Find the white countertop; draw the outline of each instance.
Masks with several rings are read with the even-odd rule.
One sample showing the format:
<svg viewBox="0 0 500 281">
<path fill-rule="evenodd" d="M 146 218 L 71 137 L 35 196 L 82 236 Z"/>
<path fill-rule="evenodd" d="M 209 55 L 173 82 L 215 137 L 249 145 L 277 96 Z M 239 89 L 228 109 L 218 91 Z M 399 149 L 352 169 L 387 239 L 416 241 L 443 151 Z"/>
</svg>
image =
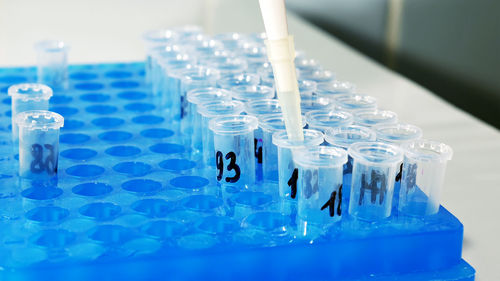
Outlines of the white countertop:
<svg viewBox="0 0 500 281">
<path fill-rule="evenodd" d="M 496 267 L 500 260 L 500 225 L 497 215 L 500 211 L 500 203 L 495 203 L 500 197 L 500 132 L 479 120 L 447 103 L 426 89 L 373 61 L 296 16 L 289 14 L 289 32 L 295 36 L 296 48 L 305 51 L 309 57 L 317 59 L 325 68 L 333 70 L 340 79 L 354 82 L 358 87 L 359 91 L 376 97 L 380 107 L 397 112 L 401 121 L 419 126 L 423 129 L 425 138 L 442 141 L 454 148 L 454 158 L 448 164 L 442 204 L 463 222 L 465 230 L 463 257 L 478 271 L 476 280 L 500 280 L 500 271 Z M 150 0 L 71 1 L 59 0 L 40 1 L 12 0 L 0 0 L 0 66 L 34 64 L 33 42 L 47 38 L 62 38 L 71 44 L 70 62 L 90 62 L 143 60 L 144 54 L 140 35 L 145 29 L 192 23 L 204 26 L 208 32 L 257 32 L 264 31 L 258 8 L 257 0 L 174 0 L 170 1 Z"/>
</svg>

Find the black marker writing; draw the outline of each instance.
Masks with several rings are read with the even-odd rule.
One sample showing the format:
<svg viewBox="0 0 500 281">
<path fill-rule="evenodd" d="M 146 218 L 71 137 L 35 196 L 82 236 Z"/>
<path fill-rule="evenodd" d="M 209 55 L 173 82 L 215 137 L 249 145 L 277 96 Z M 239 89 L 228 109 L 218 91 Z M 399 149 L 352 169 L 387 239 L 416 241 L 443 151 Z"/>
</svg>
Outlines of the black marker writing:
<svg viewBox="0 0 500 281">
<path fill-rule="evenodd" d="M 379 204 L 382 204 L 384 200 L 386 192 L 386 177 L 380 172 L 373 170 L 372 169 L 369 184 L 366 178 L 366 174 L 362 174 L 361 181 L 361 187 L 359 200 L 357 205 L 362 205 L 364 197 L 365 189 L 371 191 L 371 202 L 373 205 L 376 201 L 377 194 L 379 197 Z"/>
<path fill-rule="evenodd" d="M 342 184 L 341 184 L 338 190 L 338 203 L 336 209 L 335 207 L 335 203 L 337 195 L 337 192 L 335 191 L 332 192 L 328 201 L 321 207 L 321 211 L 322 211 L 327 208 L 329 209 L 329 213 L 330 217 L 334 217 L 336 212 L 338 216 L 341 216 L 342 195 Z"/>
<path fill-rule="evenodd" d="M 292 175 L 288 181 L 287 183 L 290 188 L 291 188 L 291 192 L 290 197 L 293 199 L 295 199 L 297 192 L 298 171 L 298 170 L 296 167 L 293 171 Z"/>
</svg>

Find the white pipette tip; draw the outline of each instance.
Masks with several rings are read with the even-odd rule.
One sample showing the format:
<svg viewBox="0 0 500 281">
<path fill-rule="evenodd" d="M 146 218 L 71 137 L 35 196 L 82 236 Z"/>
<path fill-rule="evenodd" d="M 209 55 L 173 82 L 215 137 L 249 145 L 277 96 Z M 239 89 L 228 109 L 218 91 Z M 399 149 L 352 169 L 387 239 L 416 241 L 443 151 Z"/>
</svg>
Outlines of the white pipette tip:
<svg viewBox="0 0 500 281">
<path fill-rule="evenodd" d="M 273 68 L 278 96 L 282 109 L 287 132 L 289 139 L 300 141 L 304 140 L 301 121 L 300 99 L 294 62 L 295 56 L 295 52 L 293 42 L 293 37 L 288 34 L 285 4 L 284 0 L 259 0 L 262 15 L 268 40 L 266 42 L 268 52 L 268 56 Z"/>
</svg>

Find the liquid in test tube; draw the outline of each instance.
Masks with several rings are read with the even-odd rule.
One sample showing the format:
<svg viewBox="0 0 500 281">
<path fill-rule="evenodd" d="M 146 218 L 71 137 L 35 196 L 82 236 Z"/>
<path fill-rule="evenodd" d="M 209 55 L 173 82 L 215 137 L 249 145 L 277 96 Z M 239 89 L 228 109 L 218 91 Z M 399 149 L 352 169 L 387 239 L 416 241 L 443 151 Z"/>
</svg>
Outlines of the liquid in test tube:
<svg viewBox="0 0 500 281">
<path fill-rule="evenodd" d="M 278 173 L 279 197 L 283 199 L 289 199 L 294 200 L 297 196 L 298 171 L 295 166 L 293 159 L 293 151 L 296 149 L 318 146 L 323 143 L 324 137 L 321 131 L 305 129 L 304 132 L 304 141 L 299 141 L 289 140 L 286 131 L 280 131 L 273 134 L 272 139 L 272 143 L 277 146 L 278 154 Z"/>
<path fill-rule="evenodd" d="M 192 148 L 194 153 L 199 152 L 202 148 L 202 123 L 200 114 L 198 112 L 198 105 L 209 102 L 214 101 L 221 100 L 219 101 L 227 100 L 231 100 L 231 92 L 226 90 L 217 88 L 210 87 L 208 88 L 200 88 L 191 90 L 187 93 L 188 109 L 186 113 L 189 113 L 186 117 L 187 127 L 192 128 L 192 134 L 190 138 Z M 209 128 L 208 127 L 208 123 L 204 124 Z"/>
<path fill-rule="evenodd" d="M 356 218 L 367 221 L 378 221 L 389 217 L 391 213 L 394 190 L 394 178 L 397 172 L 399 163 L 403 160 L 403 154 L 400 148 L 396 146 L 380 142 L 359 142 L 352 145 L 348 148 L 348 152 L 353 160 L 353 167 L 349 206 L 349 214 Z"/>
<path fill-rule="evenodd" d="M 445 175 L 445 171 L 447 163 L 452 158 L 453 150 L 447 145 L 439 142 L 421 139 L 404 145 L 404 161 L 399 198 L 399 212 L 407 215 L 421 217 L 435 214 L 439 211 L 440 201 Z"/>
<path fill-rule="evenodd" d="M 233 185 L 249 189 L 255 184 L 254 136 L 254 131 L 258 125 L 258 121 L 256 117 L 248 115 L 232 115 L 219 117 L 212 119 L 209 124 L 209 128 L 213 131 L 216 169 L 216 179 L 222 185 Z"/>
<path fill-rule="evenodd" d="M 63 41 L 55 40 L 45 40 L 47 41 L 42 41 L 35 44 L 35 48 L 37 55 L 37 82 L 47 85 L 56 91 L 61 90 L 66 90 L 68 87 L 68 75 L 67 56 L 69 48 Z"/>
<path fill-rule="evenodd" d="M 19 131 L 17 125 L 16 121 L 16 117 L 18 113 L 30 110 L 48 110 L 49 104 L 49 100 L 52 96 L 53 92 L 51 88 L 45 85 L 36 83 L 24 83 L 22 84 L 17 84 L 12 86 L 8 88 L 8 93 L 12 100 L 11 105 L 12 133 L 14 145 L 17 152 L 17 143 Z"/>
<path fill-rule="evenodd" d="M 329 128 L 343 127 L 351 125 L 353 122 L 353 118 L 352 114 L 343 111 L 331 110 L 314 110 L 306 113 L 306 120 L 309 129 L 315 129 L 324 132 Z"/>
<path fill-rule="evenodd" d="M 294 157 L 295 164 L 299 172 L 298 191 L 300 193 L 298 197 L 298 225 L 300 235 L 309 237 L 323 233 L 330 226 L 334 223 L 340 221 L 342 215 L 343 167 L 347 160 L 347 152 L 340 148 L 325 146 L 317 146 L 299 150 Z"/>
<path fill-rule="evenodd" d="M 272 142 L 272 135 L 277 132 L 282 131 L 286 129 L 283 116 L 281 113 L 276 113 L 274 114 L 268 114 L 259 118 L 259 127 L 262 132 L 262 162 L 263 178 L 264 182 L 278 182 L 278 168 L 276 164 L 278 161 L 278 151 L 276 146 Z M 304 116 L 302 119 L 303 128 L 306 125 Z"/>
<path fill-rule="evenodd" d="M 334 97 L 334 101 L 339 108 L 344 111 L 352 112 L 360 110 L 372 110 L 377 108 L 377 102 L 375 98 L 370 96 L 350 93 L 348 94 L 338 95 Z"/>
<path fill-rule="evenodd" d="M 60 115 L 56 113 L 44 110 L 23 111 L 15 116 L 15 120 L 19 129 L 19 175 L 24 178 L 35 179 L 49 179 L 57 175 L 58 167 L 59 143 L 59 135 L 60 129 L 64 124 L 64 118 Z"/>
</svg>

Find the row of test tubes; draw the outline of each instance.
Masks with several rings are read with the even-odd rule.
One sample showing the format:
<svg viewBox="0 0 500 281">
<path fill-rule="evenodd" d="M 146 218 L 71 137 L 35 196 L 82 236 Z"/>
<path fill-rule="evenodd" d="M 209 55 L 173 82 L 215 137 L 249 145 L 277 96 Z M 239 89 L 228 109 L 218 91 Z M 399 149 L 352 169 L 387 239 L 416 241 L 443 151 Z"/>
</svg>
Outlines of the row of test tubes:
<svg viewBox="0 0 500 281">
<path fill-rule="evenodd" d="M 55 94 L 64 93 L 68 88 L 68 74 L 67 59 L 69 47 L 61 40 L 46 40 L 35 43 L 35 48 L 37 60 L 37 83 L 24 83 L 13 85 L 8 88 L 8 93 L 11 99 L 11 126 L 13 150 L 12 158 L 19 163 L 18 175 L 22 178 L 41 181 L 50 180 L 57 177 L 59 149 L 59 133 L 64 124 L 64 119 L 60 114 L 49 111 L 49 100 Z"/>
<path fill-rule="evenodd" d="M 151 83 L 153 91 L 172 120 L 178 120 L 187 145 L 192 148 L 192 155 L 199 158 L 221 185 L 250 190 L 262 190 L 277 196 L 283 202 L 280 211 L 291 214 L 296 205 L 298 219 L 304 225 L 328 226 L 340 220 L 343 214 L 367 221 L 379 221 L 390 217 L 394 204 L 400 213 L 415 216 L 426 216 L 438 213 L 446 163 L 451 158 L 452 152 L 450 147 L 442 143 L 422 139 L 422 130 L 415 126 L 399 122 L 396 113 L 378 108 L 376 98 L 357 93 L 353 83 L 337 80 L 334 73 L 324 69 L 314 60 L 299 52 L 295 61 L 301 98 L 305 140 L 300 142 L 288 140 L 279 102 L 276 98 L 272 68 L 267 59 L 264 41 L 265 35 L 228 33 L 209 36 L 194 28 L 181 29 L 149 31 L 144 36 L 147 46 L 146 80 Z"/>
</svg>

